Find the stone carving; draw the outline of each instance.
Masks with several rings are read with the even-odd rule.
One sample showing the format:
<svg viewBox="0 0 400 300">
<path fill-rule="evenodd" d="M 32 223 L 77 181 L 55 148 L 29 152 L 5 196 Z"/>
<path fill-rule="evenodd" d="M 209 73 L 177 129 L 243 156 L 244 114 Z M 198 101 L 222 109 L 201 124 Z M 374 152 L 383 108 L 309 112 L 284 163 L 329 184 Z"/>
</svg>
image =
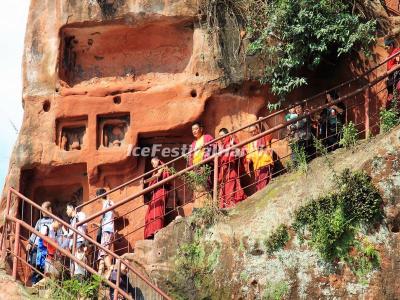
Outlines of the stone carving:
<svg viewBox="0 0 400 300">
<path fill-rule="evenodd" d="M 74 134 L 73 137 L 72 144 L 71 142 L 70 149 L 73 150 L 80 150 L 81 148 L 80 141 L 78 137 L 78 134 Z"/>
<path fill-rule="evenodd" d="M 71 127 L 74 126 L 78 126 L 76 125 L 68 125 L 66 126 L 61 128 L 61 137 L 59 143 L 60 149 L 66 151 L 81 150 L 84 145 L 84 138 L 86 131 L 86 127 L 82 126 L 83 127 Z"/>
<path fill-rule="evenodd" d="M 125 140 L 125 136 L 129 126 L 129 116 L 118 116 L 114 117 L 111 116 L 107 117 L 100 118 L 100 125 L 101 133 L 100 131 L 102 146 L 110 148 L 115 148 L 120 147 L 124 144 Z"/>
<path fill-rule="evenodd" d="M 66 133 L 63 133 L 61 140 L 60 147 L 63 150 L 67 150 L 68 139 Z"/>
</svg>

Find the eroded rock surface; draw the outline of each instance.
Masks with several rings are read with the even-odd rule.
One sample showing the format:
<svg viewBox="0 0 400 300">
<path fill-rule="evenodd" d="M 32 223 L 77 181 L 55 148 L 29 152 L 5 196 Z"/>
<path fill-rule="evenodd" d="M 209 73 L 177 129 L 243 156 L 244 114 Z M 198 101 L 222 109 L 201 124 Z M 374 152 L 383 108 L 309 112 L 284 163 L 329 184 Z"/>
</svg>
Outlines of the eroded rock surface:
<svg viewBox="0 0 400 300">
<path fill-rule="evenodd" d="M 321 259 L 318 253 L 295 238 L 283 249 L 271 255 L 267 254 L 263 242 L 281 223 L 291 225 L 295 210 L 307 203 L 310 199 L 325 194 L 333 188 L 332 171 L 326 164 L 325 158 L 321 157 L 312 162 L 308 174 L 291 173 L 284 175 L 274 180 L 267 188 L 238 205 L 221 221 L 204 232 L 200 245 L 196 244 L 195 229 L 189 219 L 178 219 L 157 234 L 154 241 L 142 241 L 137 243 L 137 251 L 129 258 L 135 262 L 139 262 L 143 270 L 158 282 L 164 289 L 169 291 L 179 299 L 202 299 L 208 297 L 212 299 L 261 299 L 268 287 L 284 283 L 288 290 L 285 299 L 396 299 L 400 297 L 400 288 L 397 276 L 400 265 L 398 257 L 400 253 L 399 218 L 400 201 L 398 196 L 400 185 L 399 177 L 400 167 L 400 127 L 385 136 L 381 136 L 362 142 L 351 150 L 340 149 L 328 156 L 334 163 L 334 169 L 337 173 L 346 168 L 353 170 L 364 170 L 371 176 L 373 184 L 377 187 L 384 200 L 385 221 L 375 230 L 365 233 L 365 237 L 378 248 L 381 258 L 380 269 L 368 274 L 366 282 L 362 282 L 344 265 L 339 264 L 335 270 Z M 211 264 L 199 268 L 199 275 L 188 278 L 186 284 L 179 282 L 177 264 L 181 258 L 177 249 L 190 246 L 198 255 L 199 261 L 205 261 Z M 196 283 L 196 278 L 202 281 Z"/>
</svg>

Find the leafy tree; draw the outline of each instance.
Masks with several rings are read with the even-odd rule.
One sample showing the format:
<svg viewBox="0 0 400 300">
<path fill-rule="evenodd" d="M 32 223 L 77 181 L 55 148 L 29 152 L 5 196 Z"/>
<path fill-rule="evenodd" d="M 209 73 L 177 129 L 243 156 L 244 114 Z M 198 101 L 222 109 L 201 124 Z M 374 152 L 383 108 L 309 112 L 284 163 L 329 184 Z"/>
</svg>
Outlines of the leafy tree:
<svg viewBox="0 0 400 300">
<path fill-rule="evenodd" d="M 248 47 L 248 54 L 258 54 L 264 59 L 266 66 L 261 82 L 271 84 L 273 93 L 279 96 L 283 96 L 298 87 L 307 84 L 307 78 L 298 74 L 305 67 L 312 70 L 317 66 L 328 56 L 334 54 L 339 57 L 354 50 L 367 50 L 375 41 L 375 30 L 376 24 L 375 20 L 363 20 L 357 13 L 353 12 L 352 1 L 340 0 L 251 0 L 247 12 L 247 31 L 250 36 L 250 43 Z"/>
</svg>

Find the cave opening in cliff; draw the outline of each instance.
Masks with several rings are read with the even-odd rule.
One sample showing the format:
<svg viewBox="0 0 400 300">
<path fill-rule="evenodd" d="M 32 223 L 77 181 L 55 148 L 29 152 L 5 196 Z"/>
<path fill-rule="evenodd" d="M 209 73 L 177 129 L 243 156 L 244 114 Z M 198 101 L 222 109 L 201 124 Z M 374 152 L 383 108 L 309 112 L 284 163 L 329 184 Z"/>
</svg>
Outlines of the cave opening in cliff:
<svg viewBox="0 0 400 300">
<path fill-rule="evenodd" d="M 135 25 L 123 24 L 116 22 L 91 26 L 80 24 L 69 24 L 60 29 L 60 44 L 58 70 L 59 78 L 71 86 L 95 78 L 106 78 L 110 77 L 117 78 L 126 77 L 134 80 L 137 76 L 153 73 L 182 73 L 188 64 L 192 55 L 194 26 L 187 26 L 191 20 L 168 17 L 150 19 Z"/>
<path fill-rule="evenodd" d="M 192 140 L 191 129 L 188 124 L 180 129 L 173 130 L 166 132 L 155 132 L 141 135 L 139 141 L 139 147 L 143 149 L 143 148 L 147 147 L 154 150 L 155 154 L 162 162 L 167 163 L 176 158 L 177 155 L 182 155 L 181 151 L 188 151 Z M 172 181 L 170 185 L 170 191 L 166 200 L 165 207 L 165 211 L 164 226 L 166 226 L 178 216 L 188 216 L 191 212 L 191 205 L 188 205 L 192 198 L 192 190 L 186 185 L 180 177 Z M 187 167 L 188 162 L 182 158 L 172 163 L 170 167 L 176 170 L 181 170 Z M 140 158 L 144 161 L 145 167 L 145 172 L 152 171 L 151 156 Z M 151 195 L 145 195 L 147 201 L 151 201 Z M 179 153 L 175 150 L 180 149 Z"/>
<path fill-rule="evenodd" d="M 53 213 L 68 222 L 66 214 L 66 205 L 70 202 L 76 205 L 79 205 L 88 199 L 88 191 L 87 168 L 85 163 L 67 165 L 54 167 L 47 166 L 39 166 L 34 168 L 22 170 L 21 175 L 21 192 L 40 206 L 44 201 L 50 201 L 52 205 Z M 20 213 L 26 223 L 34 225 L 40 214 L 37 209 L 31 209 L 30 205 L 23 203 L 19 208 Z"/>
</svg>

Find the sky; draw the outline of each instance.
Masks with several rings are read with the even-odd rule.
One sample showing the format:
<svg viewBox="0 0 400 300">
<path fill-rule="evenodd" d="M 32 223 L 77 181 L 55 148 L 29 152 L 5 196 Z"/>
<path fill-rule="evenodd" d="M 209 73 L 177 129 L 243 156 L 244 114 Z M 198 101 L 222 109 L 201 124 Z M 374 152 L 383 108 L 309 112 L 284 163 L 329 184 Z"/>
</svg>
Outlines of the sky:
<svg viewBox="0 0 400 300">
<path fill-rule="evenodd" d="M 1 106 L 0 129 L 0 190 L 2 189 L 8 169 L 9 161 L 17 136 L 17 130 L 19 130 L 22 122 L 23 113 L 22 104 L 22 77 L 21 70 L 24 38 L 30 0 L 16 0 L 14 1 L 3 1 L 0 13 L 0 89 L 1 93 L 0 102 Z"/>
</svg>

